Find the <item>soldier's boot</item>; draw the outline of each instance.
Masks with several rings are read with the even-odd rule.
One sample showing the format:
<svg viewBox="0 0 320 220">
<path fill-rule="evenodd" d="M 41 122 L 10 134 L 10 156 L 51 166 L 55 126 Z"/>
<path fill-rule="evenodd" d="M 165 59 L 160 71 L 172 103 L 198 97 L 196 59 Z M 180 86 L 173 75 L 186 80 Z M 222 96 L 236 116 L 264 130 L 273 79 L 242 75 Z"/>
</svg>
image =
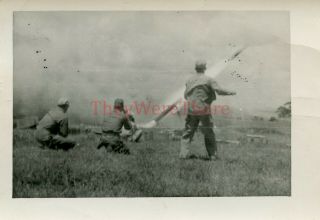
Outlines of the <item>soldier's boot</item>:
<svg viewBox="0 0 320 220">
<path fill-rule="evenodd" d="M 209 159 L 210 160 L 216 160 L 220 159 L 217 152 L 217 145 L 214 134 L 212 136 L 212 134 L 209 136 L 205 137 L 205 145 L 208 153 Z"/>
<path fill-rule="evenodd" d="M 100 141 L 98 145 L 97 144 L 97 149 L 99 149 L 104 146 L 104 143 Z"/>
<path fill-rule="evenodd" d="M 213 155 L 209 157 L 209 160 L 213 161 L 220 160 L 220 157 L 217 155 Z"/>
<path fill-rule="evenodd" d="M 120 151 L 119 149 L 119 153 L 126 154 L 126 155 L 130 154 L 130 150 L 126 147 L 123 147 Z"/>
<path fill-rule="evenodd" d="M 76 145 L 76 143 L 64 143 L 60 145 L 59 148 L 65 151 L 67 151 L 74 148 Z"/>
<path fill-rule="evenodd" d="M 97 149 L 99 149 L 103 147 L 105 147 L 107 149 L 110 144 L 110 140 L 109 142 L 108 138 L 104 137 L 104 135 L 102 135 L 99 140 L 99 144 L 97 145 Z"/>
<path fill-rule="evenodd" d="M 53 137 L 51 141 L 51 148 L 54 149 L 58 150 L 61 149 L 65 151 L 67 151 L 75 147 L 76 143 L 73 139 L 69 138 L 62 137 L 62 136 L 57 135 Z"/>
<path fill-rule="evenodd" d="M 180 144 L 180 151 L 179 158 L 182 159 L 188 159 L 186 158 L 190 157 L 190 148 L 191 142 L 190 144 L 190 139 L 186 139 L 182 138 Z"/>
<path fill-rule="evenodd" d="M 124 154 L 130 154 L 130 150 L 126 147 L 113 146 L 113 150 L 111 150 L 117 153 Z"/>
</svg>

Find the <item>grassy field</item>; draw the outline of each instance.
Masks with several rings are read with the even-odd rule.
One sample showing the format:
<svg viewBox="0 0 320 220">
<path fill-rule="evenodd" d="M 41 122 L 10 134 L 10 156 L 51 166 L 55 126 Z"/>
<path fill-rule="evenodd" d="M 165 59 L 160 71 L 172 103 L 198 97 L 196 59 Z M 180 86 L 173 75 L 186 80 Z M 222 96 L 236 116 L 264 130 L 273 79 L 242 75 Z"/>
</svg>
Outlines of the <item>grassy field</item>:
<svg viewBox="0 0 320 220">
<path fill-rule="evenodd" d="M 219 150 L 221 159 L 217 161 L 207 161 L 199 159 L 179 160 L 179 141 L 162 140 L 146 141 L 139 143 L 128 143 L 132 155 L 124 155 L 106 152 L 104 148 L 98 151 L 95 147 L 99 138 L 95 134 L 89 133 L 79 134 L 72 136 L 82 145 L 68 152 L 43 149 L 38 148 L 33 136 L 33 130 L 21 130 L 15 129 L 13 139 L 13 197 L 17 198 L 24 197 L 148 197 L 153 196 L 157 197 L 176 196 L 291 196 L 291 159 L 290 140 L 290 134 L 281 132 L 271 132 L 267 136 L 270 141 L 267 145 L 256 143 L 249 143 L 237 145 L 227 144 L 219 144 Z M 204 149 L 200 135 L 196 135 L 193 149 L 200 154 Z M 240 129 L 232 128 L 231 137 L 241 136 L 244 131 Z M 223 135 L 223 130 L 218 138 L 229 138 Z M 290 128 L 285 130 L 290 132 Z"/>
</svg>

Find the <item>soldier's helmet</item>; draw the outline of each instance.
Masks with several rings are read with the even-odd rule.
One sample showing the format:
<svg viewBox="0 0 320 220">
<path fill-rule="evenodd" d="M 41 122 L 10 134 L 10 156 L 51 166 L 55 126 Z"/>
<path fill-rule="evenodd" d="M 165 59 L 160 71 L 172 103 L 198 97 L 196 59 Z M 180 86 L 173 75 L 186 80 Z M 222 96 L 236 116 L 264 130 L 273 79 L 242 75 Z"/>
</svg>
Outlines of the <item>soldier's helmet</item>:
<svg viewBox="0 0 320 220">
<path fill-rule="evenodd" d="M 59 99 L 57 103 L 57 106 L 63 107 L 64 106 L 69 106 L 70 104 L 69 100 L 67 98 L 63 97 Z"/>
<path fill-rule="evenodd" d="M 197 62 L 196 60 L 195 69 L 197 72 L 204 72 L 206 69 L 206 64 L 207 64 L 205 60 L 198 60 Z"/>
<path fill-rule="evenodd" d="M 124 100 L 120 98 L 116 98 L 118 99 L 115 99 L 114 104 L 114 108 L 117 109 L 123 109 L 124 107 Z"/>
</svg>

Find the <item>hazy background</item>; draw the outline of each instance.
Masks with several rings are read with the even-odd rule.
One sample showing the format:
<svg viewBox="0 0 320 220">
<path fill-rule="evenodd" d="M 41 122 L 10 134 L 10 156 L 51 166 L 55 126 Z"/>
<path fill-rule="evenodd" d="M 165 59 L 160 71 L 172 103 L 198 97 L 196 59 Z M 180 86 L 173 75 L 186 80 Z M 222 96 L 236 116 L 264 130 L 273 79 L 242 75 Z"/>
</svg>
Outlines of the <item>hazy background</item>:
<svg viewBox="0 0 320 220">
<path fill-rule="evenodd" d="M 15 12 L 13 40 L 14 48 L 14 117 L 29 115 L 41 115 L 55 104 L 60 95 L 68 97 L 71 103 L 70 116 L 72 122 L 95 122 L 91 102 L 95 100 L 105 100 L 112 104 L 115 97 L 121 97 L 128 103 L 146 101 L 160 104 L 180 87 L 184 85 L 186 79 L 194 73 L 194 64 L 197 59 L 206 59 L 209 67 L 228 56 L 236 46 L 247 46 L 238 59 L 234 60 L 216 80 L 223 86 L 236 91 L 238 96 L 230 97 L 218 97 L 217 103 L 230 105 L 235 112 L 241 108 L 245 113 L 257 115 L 271 115 L 278 106 L 290 100 L 290 79 L 289 12 L 175 12 Z M 137 116 L 138 121 L 147 121 L 150 117 Z M 234 70 L 242 77 L 237 77 L 231 74 Z"/>
</svg>

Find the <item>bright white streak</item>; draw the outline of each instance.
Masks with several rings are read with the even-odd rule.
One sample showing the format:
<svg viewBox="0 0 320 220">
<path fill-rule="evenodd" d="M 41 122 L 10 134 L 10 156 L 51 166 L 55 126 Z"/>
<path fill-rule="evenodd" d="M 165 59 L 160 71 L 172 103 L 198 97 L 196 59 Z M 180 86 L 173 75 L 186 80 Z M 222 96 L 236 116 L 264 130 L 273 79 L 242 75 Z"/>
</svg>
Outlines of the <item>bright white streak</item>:
<svg viewBox="0 0 320 220">
<path fill-rule="evenodd" d="M 207 68 L 206 75 L 207 75 L 213 78 L 217 77 L 218 75 L 222 73 L 224 69 L 228 66 L 228 63 L 238 56 L 245 48 L 246 47 L 242 47 L 235 49 L 235 51 L 228 57 L 219 61 L 213 66 L 208 69 Z M 183 106 L 184 102 L 184 98 L 183 96 L 185 88 L 186 87 L 182 87 L 173 94 L 165 101 L 165 105 L 168 106 L 173 105 L 171 104 L 177 103 L 176 106 L 176 110 L 180 110 Z M 145 128 L 150 128 L 155 127 L 158 123 L 158 121 L 154 120 L 153 120 L 145 124 L 139 126 Z M 167 116 L 169 112 L 168 112 L 162 119 Z"/>
</svg>

